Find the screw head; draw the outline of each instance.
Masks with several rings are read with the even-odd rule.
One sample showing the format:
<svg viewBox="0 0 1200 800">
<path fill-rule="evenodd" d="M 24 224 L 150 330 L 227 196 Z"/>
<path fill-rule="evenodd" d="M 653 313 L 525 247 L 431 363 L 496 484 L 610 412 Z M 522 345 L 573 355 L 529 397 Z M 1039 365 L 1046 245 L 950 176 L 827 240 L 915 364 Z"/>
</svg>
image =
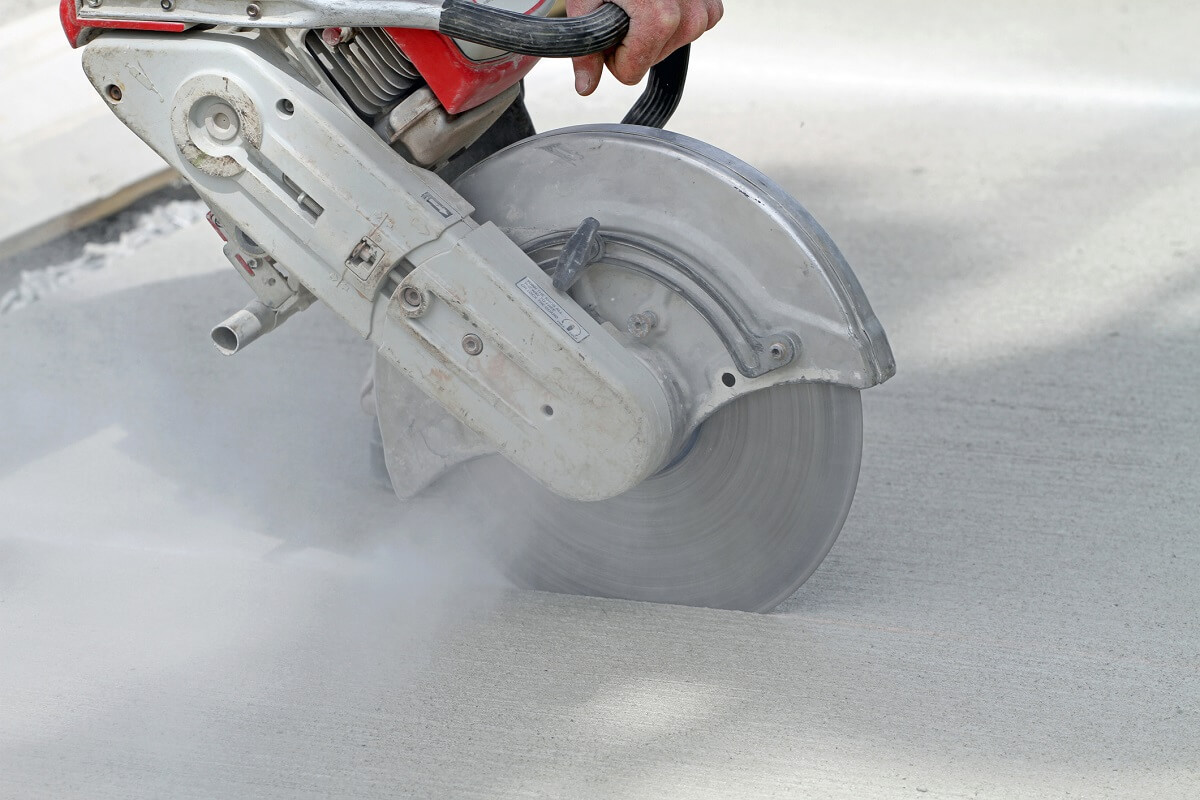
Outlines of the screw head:
<svg viewBox="0 0 1200 800">
<path fill-rule="evenodd" d="M 86 4 L 89 8 L 98 8 L 102 5 L 102 0 L 85 0 Z"/>
<path fill-rule="evenodd" d="M 408 286 L 403 289 L 401 293 L 401 299 L 403 303 L 411 309 L 418 309 L 422 304 L 423 300 L 423 296 L 420 290 L 412 286 Z"/>
<path fill-rule="evenodd" d="M 165 11 L 170 11 L 174 8 L 174 4 L 173 0 L 160 0 L 160 7 Z"/>
<path fill-rule="evenodd" d="M 482 353 L 484 347 L 482 339 L 477 334 L 466 334 L 462 340 L 462 346 L 464 351 L 470 356 L 476 356 Z"/>
<path fill-rule="evenodd" d="M 786 343 L 780 342 L 774 342 L 768 348 L 768 354 L 773 361 L 783 361 L 788 357 L 790 350 Z"/>
<path fill-rule="evenodd" d="M 261 14 L 260 6 L 256 3 L 251 3 L 246 8 L 246 15 L 252 19 L 258 19 Z"/>
</svg>

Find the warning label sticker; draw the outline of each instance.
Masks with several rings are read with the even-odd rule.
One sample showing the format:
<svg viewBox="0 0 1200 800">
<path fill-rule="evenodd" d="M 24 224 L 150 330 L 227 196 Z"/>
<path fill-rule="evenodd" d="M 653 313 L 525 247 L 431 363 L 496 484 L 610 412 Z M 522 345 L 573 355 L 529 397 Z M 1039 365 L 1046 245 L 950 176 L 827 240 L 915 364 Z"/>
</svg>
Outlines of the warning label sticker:
<svg viewBox="0 0 1200 800">
<path fill-rule="evenodd" d="M 552 320 L 577 343 L 582 342 L 590 335 L 575 319 L 568 314 L 564 308 L 530 278 L 526 277 L 517 282 L 517 287 L 531 300 Z"/>
</svg>

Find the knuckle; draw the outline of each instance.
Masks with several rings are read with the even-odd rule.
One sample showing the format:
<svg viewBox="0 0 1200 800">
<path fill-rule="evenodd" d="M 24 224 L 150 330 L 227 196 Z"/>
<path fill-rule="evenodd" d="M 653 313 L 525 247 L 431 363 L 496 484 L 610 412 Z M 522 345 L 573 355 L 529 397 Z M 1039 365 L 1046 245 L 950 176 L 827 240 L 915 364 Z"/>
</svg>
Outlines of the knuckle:
<svg viewBox="0 0 1200 800">
<path fill-rule="evenodd" d="M 709 27 L 709 17 L 702 8 L 694 7 L 682 22 L 679 29 L 680 36 L 678 37 L 684 44 L 698 39 Z"/>
<path fill-rule="evenodd" d="M 650 19 L 651 26 L 660 34 L 669 34 L 677 30 L 682 20 L 683 15 L 678 3 L 661 3 L 656 8 Z"/>
<path fill-rule="evenodd" d="M 710 0 L 708 12 L 708 28 L 710 29 L 718 23 L 723 18 L 724 12 L 723 3 L 719 0 Z"/>
</svg>

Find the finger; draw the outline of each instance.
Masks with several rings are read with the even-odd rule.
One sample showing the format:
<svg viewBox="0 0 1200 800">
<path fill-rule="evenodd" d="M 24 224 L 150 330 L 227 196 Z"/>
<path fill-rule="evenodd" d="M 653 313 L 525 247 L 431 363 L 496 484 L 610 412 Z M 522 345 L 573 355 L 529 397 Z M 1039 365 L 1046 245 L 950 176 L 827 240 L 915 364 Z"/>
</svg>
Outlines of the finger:
<svg viewBox="0 0 1200 800">
<path fill-rule="evenodd" d="M 572 59 L 575 76 L 575 88 L 578 94 L 586 96 L 594 92 L 598 85 L 603 72 L 604 58 L 602 52 Z M 567 0 L 566 7 L 568 16 L 573 17 L 584 15 L 596 10 L 603 4 L 605 0 Z"/>
<path fill-rule="evenodd" d="M 612 54 L 609 63 L 610 71 L 623 83 L 630 85 L 639 83 L 650 67 L 671 51 L 665 49 L 674 39 L 684 17 L 678 2 L 655 2 L 651 0 L 622 0 L 619 4 L 630 14 L 631 22 L 628 35 Z"/>
<path fill-rule="evenodd" d="M 724 12 L 722 0 L 708 0 L 707 8 L 708 14 L 708 24 L 706 30 L 710 30 L 722 19 Z"/>
<path fill-rule="evenodd" d="M 669 55 L 677 49 L 693 42 L 710 28 L 710 10 L 706 2 L 695 1 L 682 4 L 680 21 L 673 35 L 664 46 L 659 55 L 659 60 Z"/>
<path fill-rule="evenodd" d="M 602 74 L 605 60 L 602 52 L 586 56 L 573 58 L 575 77 L 575 89 L 580 96 L 587 96 L 594 92 L 598 85 Z"/>
</svg>

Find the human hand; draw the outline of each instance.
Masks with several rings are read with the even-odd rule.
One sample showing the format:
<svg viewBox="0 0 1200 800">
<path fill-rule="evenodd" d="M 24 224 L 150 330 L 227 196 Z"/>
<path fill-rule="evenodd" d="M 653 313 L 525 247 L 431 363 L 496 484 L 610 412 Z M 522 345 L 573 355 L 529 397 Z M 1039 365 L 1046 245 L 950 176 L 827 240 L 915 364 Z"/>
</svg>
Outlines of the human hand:
<svg viewBox="0 0 1200 800">
<path fill-rule="evenodd" d="M 608 53 L 598 53 L 574 59 L 576 91 L 583 96 L 591 94 L 599 83 L 604 65 L 622 83 L 632 85 L 639 83 L 651 67 L 679 48 L 694 41 L 718 22 L 723 14 L 722 0 L 566 0 L 568 16 L 579 16 L 595 10 L 607 1 L 614 2 L 630 16 L 629 32 L 622 43 Z"/>
</svg>

